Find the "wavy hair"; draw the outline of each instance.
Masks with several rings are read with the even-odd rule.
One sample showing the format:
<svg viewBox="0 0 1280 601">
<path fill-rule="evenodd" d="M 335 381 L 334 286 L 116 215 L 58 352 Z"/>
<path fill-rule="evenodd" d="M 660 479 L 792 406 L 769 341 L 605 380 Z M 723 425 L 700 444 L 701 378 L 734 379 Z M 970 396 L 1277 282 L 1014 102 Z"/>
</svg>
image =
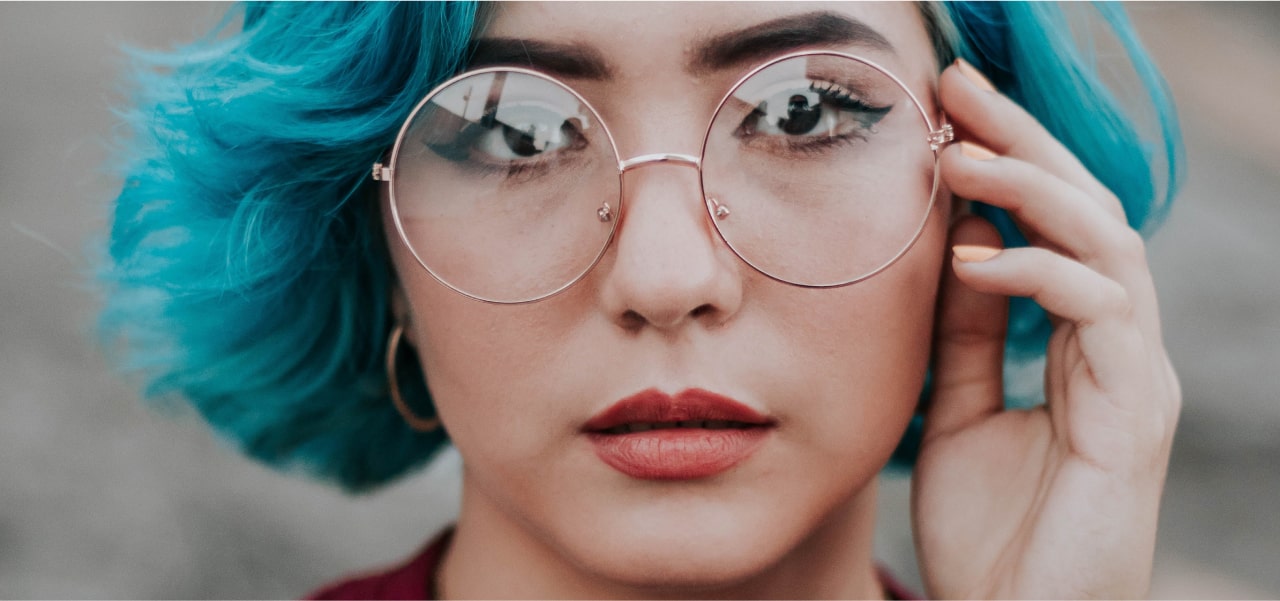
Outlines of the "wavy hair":
<svg viewBox="0 0 1280 601">
<path fill-rule="evenodd" d="M 390 403 L 382 355 L 391 326 L 389 298 L 394 282 L 367 167 L 388 149 L 406 115 L 432 86 L 464 68 L 478 10 L 475 3 L 239 4 L 207 37 L 168 53 L 133 52 L 133 100 L 120 114 L 134 135 L 120 142 L 124 185 L 113 206 L 113 220 L 99 276 L 106 294 L 98 331 L 120 368 L 142 377 L 145 396 L 160 405 L 181 398 L 244 453 L 278 469 L 298 469 L 356 492 L 375 488 L 428 461 L 448 440 L 442 431 L 422 434 L 409 428 Z M 1162 81 L 1139 45 L 1119 6 L 1098 6 L 1142 83 L 1142 104 L 1130 114 L 1102 83 L 1088 46 L 1073 37 L 1059 6 L 952 2 L 925 6 L 924 13 L 942 64 L 963 55 L 1057 135 L 1122 200 L 1132 226 L 1148 233 L 1163 215 L 1177 186 L 1181 149 L 1174 111 Z M 1031 301 L 1015 298 L 1010 318 L 1009 366 L 1042 357 L 1049 327 L 1043 312 Z M 979 208 L 1013 246 L 1026 243 L 1003 211 Z M 916 419 L 894 459 L 910 464 L 920 427 Z M 1131 114 L 1153 114 L 1159 126 L 1153 135 L 1140 135 Z M 418 395 L 422 413 L 431 413 L 425 388 Z M 1162 159 L 1169 168 L 1163 175 L 1152 170 Z"/>
</svg>

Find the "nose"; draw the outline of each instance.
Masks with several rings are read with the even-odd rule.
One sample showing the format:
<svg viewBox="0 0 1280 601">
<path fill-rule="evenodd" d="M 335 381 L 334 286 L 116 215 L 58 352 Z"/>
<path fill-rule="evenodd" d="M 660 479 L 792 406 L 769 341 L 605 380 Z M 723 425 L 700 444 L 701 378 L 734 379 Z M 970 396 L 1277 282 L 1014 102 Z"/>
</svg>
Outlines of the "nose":
<svg viewBox="0 0 1280 601">
<path fill-rule="evenodd" d="M 697 159 L 680 155 L 647 155 L 623 162 L 623 197 L 621 218 L 612 249 L 613 259 L 603 276 L 601 291 L 603 307 L 619 325 L 629 330 L 650 328 L 668 333 L 692 324 L 719 325 L 731 318 L 741 306 L 743 291 L 739 264 L 720 239 L 704 206 L 698 178 Z"/>
</svg>

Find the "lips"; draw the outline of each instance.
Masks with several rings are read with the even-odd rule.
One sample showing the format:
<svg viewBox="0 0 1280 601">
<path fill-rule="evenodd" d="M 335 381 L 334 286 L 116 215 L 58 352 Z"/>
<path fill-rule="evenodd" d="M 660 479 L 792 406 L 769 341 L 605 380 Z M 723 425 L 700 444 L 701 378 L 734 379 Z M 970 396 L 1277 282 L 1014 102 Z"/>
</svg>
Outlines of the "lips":
<svg viewBox="0 0 1280 601">
<path fill-rule="evenodd" d="M 764 443 L 775 424 L 771 419 L 730 398 L 700 389 L 689 389 L 672 396 L 655 389 L 649 389 L 621 400 L 588 421 L 583 428 L 598 457 L 608 465 L 633 478 L 649 480 L 684 480 L 710 477 L 722 473 L 748 458 Z"/>
</svg>

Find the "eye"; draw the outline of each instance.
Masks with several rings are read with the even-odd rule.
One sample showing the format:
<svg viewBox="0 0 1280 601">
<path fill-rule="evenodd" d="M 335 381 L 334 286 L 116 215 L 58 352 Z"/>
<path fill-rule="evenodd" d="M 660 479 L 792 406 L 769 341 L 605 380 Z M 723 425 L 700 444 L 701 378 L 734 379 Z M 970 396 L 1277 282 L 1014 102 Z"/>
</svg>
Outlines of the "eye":
<svg viewBox="0 0 1280 601">
<path fill-rule="evenodd" d="M 488 114 L 463 137 L 471 137 L 471 147 L 481 160 L 496 162 L 517 162 L 568 149 L 579 149 L 585 146 L 585 138 L 573 119 L 535 107 L 524 109 L 512 107 L 512 110 L 504 110 L 501 115 Z"/>
<path fill-rule="evenodd" d="M 874 126 L 891 110 L 892 106 L 874 106 L 857 97 L 843 87 L 830 83 L 812 82 L 805 88 L 794 87 L 776 92 L 757 104 L 737 129 L 734 136 L 747 139 L 760 136 L 799 138 L 838 138 L 861 137 L 874 132 Z"/>
<path fill-rule="evenodd" d="M 477 168 L 521 168 L 537 166 L 553 159 L 562 158 L 563 153 L 580 151 L 588 146 L 583 119 L 535 105 L 521 106 L 503 103 L 482 115 L 474 123 L 463 120 L 446 111 L 438 111 L 424 128 L 424 145 L 439 157 L 461 165 Z"/>
<path fill-rule="evenodd" d="M 788 135 L 811 135 L 815 133 L 814 128 L 822 124 L 830 129 L 830 123 L 824 123 L 824 113 L 822 100 L 814 94 L 794 94 L 787 100 L 785 114 L 776 118 L 776 127 Z M 834 111 L 828 111 L 829 116 L 833 116 Z"/>
</svg>

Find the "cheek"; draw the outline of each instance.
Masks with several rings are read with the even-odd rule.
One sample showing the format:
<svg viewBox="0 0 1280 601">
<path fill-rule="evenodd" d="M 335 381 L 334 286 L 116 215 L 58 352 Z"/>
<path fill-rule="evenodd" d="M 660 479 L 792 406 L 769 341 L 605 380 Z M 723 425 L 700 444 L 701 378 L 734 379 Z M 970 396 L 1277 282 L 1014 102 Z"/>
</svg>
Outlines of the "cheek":
<svg viewBox="0 0 1280 601">
<path fill-rule="evenodd" d="M 547 396 L 547 391 L 557 389 L 555 375 L 569 359 L 564 356 L 570 334 L 576 329 L 570 313 L 532 310 L 538 305 L 518 306 L 486 305 L 460 296 L 431 281 L 410 292 L 415 311 L 415 328 L 420 356 L 433 399 L 456 444 L 466 450 L 469 440 L 499 435 L 509 437 L 506 447 L 528 452 L 528 444 L 520 437 L 535 432 L 547 432 L 564 425 L 545 407 L 535 407 L 537 400 Z"/>
<path fill-rule="evenodd" d="M 555 424 L 555 416 L 530 408 L 530 401 L 555 389 L 553 366 L 563 364 L 563 353 L 581 311 L 547 311 L 549 304 L 581 302 L 574 294 L 566 294 L 553 300 L 527 305 L 493 305 L 466 298 L 438 282 L 420 265 L 398 237 L 388 214 L 384 209 L 384 227 L 388 235 L 390 252 L 401 288 L 408 305 L 408 339 L 418 353 L 432 399 L 455 445 L 471 457 L 499 447 L 527 453 L 534 441 L 520 439 L 538 431 L 545 432 L 564 423 Z M 495 435 L 508 441 L 507 445 L 492 445 Z"/>
<path fill-rule="evenodd" d="M 781 370 L 804 376 L 786 379 L 798 390 L 786 391 L 796 415 L 794 436 L 817 447 L 823 458 L 855 470 L 878 469 L 891 453 L 916 407 L 929 360 L 938 282 L 944 254 L 950 199 L 941 199 L 914 248 L 891 268 L 861 283 L 842 289 L 793 292 L 789 304 L 802 310 L 773 310 L 772 314 L 785 316 L 774 329 L 784 363 Z"/>
<path fill-rule="evenodd" d="M 587 295 L 573 289 L 550 299 L 526 305 L 491 305 L 472 300 L 449 290 L 421 271 L 401 277 L 414 312 L 415 341 L 432 398 L 453 444 L 464 458 L 469 482 L 510 503 L 543 497 L 545 482 L 552 480 L 565 458 L 568 441 L 576 440 L 584 409 L 595 398 L 602 369 L 599 339 L 593 321 Z"/>
</svg>

